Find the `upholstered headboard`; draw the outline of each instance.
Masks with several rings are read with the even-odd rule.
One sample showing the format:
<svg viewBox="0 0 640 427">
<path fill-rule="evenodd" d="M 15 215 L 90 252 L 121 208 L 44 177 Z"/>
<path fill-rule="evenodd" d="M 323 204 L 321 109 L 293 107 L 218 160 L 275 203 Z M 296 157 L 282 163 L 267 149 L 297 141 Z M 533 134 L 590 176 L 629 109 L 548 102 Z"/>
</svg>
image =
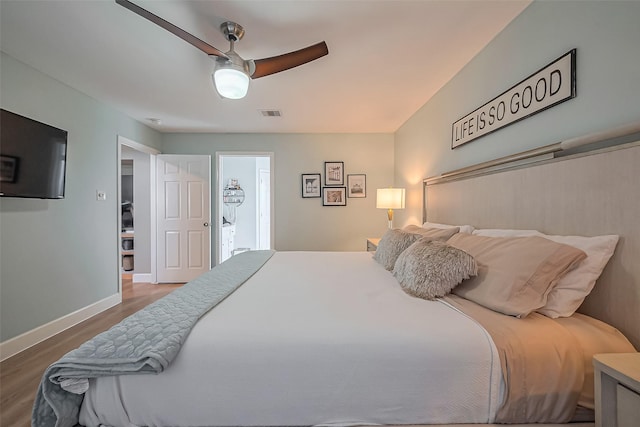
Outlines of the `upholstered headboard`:
<svg viewBox="0 0 640 427">
<path fill-rule="evenodd" d="M 608 234 L 618 234 L 620 239 L 615 252 L 593 290 L 578 311 L 614 325 L 627 336 L 636 348 L 640 350 L 640 140 L 567 156 L 557 156 L 563 150 L 553 150 L 549 153 L 538 152 L 481 165 L 427 179 L 424 183 L 424 209 L 425 221 L 454 224 L 470 224 L 478 228 L 536 229 L 547 234 L 594 236 Z"/>
</svg>

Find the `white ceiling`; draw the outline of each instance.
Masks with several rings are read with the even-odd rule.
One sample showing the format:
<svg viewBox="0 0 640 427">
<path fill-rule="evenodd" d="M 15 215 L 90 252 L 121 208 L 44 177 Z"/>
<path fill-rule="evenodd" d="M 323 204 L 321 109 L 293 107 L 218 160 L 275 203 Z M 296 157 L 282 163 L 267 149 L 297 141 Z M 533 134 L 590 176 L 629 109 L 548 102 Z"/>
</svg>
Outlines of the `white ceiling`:
<svg viewBox="0 0 640 427">
<path fill-rule="evenodd" d="M 138 5 L 160 16 L 223 51 L 228 50 L 228 44 L 218 29 L 222 21 L 233 20 L 244 26 L 246 34 L 234 49 L 245 59 L 258 59 L 282 54 L 325 40 L 329 48 L 329 55 L 300 67 L 252 81 L 246 98 L 239 100 L 220 99 L 210 81 L 214 62 L 202 52 L 170 33 L 110 0 L 41 1 L 0 0 L 0 39 L 2 51 L 58 80 L 87 94 L 162 132 L 214 132 L 393 133 L 423 105 L 499 32 L 529 4 L 532 0 L 390 0 L 188 1 L 132 0 Z M 274 108 L 282 112 L 281 118 L 265 118 L 259 111 Z M 161 118 L 162 125 L 151 124 L 147 118 Z"/>
</svg>

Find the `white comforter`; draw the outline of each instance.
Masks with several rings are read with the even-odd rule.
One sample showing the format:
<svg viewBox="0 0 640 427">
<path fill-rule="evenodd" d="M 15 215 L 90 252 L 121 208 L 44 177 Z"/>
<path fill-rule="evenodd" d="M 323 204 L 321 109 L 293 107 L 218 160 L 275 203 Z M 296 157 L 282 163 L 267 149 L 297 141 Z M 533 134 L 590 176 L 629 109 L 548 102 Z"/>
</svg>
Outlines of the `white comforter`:
<svg viewBox="0 0 640 427">
<path fill-rule="evenodd" d="M 406 295 L 391 274 L 372 260 L 371 253 L 278 252 L 244 285 L 201 319 L 192 331 L 172 365 L 162 374 L 109 377 L 92 380 L 81 410 L 80 421 L 82 425 L 139 426 L 339 425 L 359 424 L 491 423 L 500 404 L 501 373 L 500 362 L 491 338 L 475 321 L 442 302 L 425 301 Z"/>
</svg>

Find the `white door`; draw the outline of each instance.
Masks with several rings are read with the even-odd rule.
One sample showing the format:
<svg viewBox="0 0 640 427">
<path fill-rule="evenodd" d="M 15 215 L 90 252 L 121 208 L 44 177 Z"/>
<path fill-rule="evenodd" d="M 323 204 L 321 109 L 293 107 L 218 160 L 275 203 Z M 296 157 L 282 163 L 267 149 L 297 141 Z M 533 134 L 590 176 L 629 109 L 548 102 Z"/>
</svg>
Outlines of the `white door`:
<svg viewBox="0 0 640 427">
<path fill-rule="evenodd" d="M 209 155 L 157 155 L 157 281 L 161 283 L 179 283 L 189 281 L 211 269 L 210 242 L 211 238 L 210 225 L 210 170 L 211 160 Z"/>
<path fill-rule="evenodd" d="M 259 172 L 259 186 L 258 217 L 258 249 L 270 249 L 270 229 L 271 225 L 270 216 L 270 170 L 260 169 Z"/>
</svg>

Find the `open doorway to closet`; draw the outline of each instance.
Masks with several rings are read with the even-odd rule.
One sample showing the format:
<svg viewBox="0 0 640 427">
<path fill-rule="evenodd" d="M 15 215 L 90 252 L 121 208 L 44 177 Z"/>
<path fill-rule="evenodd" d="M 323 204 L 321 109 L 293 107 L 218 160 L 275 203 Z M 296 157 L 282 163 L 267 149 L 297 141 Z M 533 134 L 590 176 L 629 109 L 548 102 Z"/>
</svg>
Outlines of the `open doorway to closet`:
<svg viewBox="0 0 640 427">
<path fill-rule="evenodd" d="M 155 170 L 157 150 L 123 137 L 118 136 L 118 200 L 119 206 L 118 231 L 119 235 L 118 246 L 120 263 L 119 292 L 122 292 L 122 278 L 134 282 L 155 282 L 156 237 L 154 233 L 155 227 L 155 182 L 152 178 Z"/>
<path fill-rule="evenodd" d="M 273 152 L 217 152 L 216 157 L 216 265 L 238 253 L 250 250 L 270 249 L 274 248 L 273 239 L 274 234 L 273 183 Z"/>
</svg>

